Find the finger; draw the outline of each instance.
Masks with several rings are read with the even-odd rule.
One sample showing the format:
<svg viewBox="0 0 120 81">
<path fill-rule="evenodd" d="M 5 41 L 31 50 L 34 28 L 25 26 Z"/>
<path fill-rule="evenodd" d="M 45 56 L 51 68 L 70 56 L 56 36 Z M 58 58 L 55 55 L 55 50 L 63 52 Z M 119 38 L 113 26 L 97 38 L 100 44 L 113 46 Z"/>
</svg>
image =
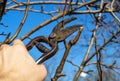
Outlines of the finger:
<svg viewBox="0 0 120 81">
<path fill-rule="evenodd" d="M 31 59 L 31 62 L 35 63 L 34 59 L 31 57 L 26 48 L 24 44 L 21 40 L 17 39 L 18 40 L 15 40 L 13 45 L 14 49 L 19 50 L 21 53 L 22 54 L 26 56 L 24 57 Z M 21 50 L 22 51 L 20 51 L 20 50 Z"/>
<path fill-rule="evenodd" d="M 15 40 L 13 45 L 20 45 L 24 46 L 24 44 L 21 40 L 17 39 L 18 40 Z"/>
<path fill-rule="evenodd" d="M 14 47 L 17 49 L 18 48 L 21 48 L 22 51 L 23 49 L 25 53 L 27 51 L 28 52 L 24 44 L 21 40 L 18 39 L 14 41 L 13 46 Z M 21 49 L 19 49 L 19 50 L 20 50 Z"/>
<path fill-rule="evenodd" d="M 10 46 L 6 44 L 2 44 L 4 45 L 0 46 L 0 50 L 5 49 L 9 47 Z"/>
<path fill-rule="evenodd" d="M 47 73 L 47 71 L 44 65 L 42 64 L 37 65 L 38 67 L 38 72 L 43 75 L 40 75 L 42 80 L 43 79 L 46 77 Z"/>
<path fill-rule="evenodd" d="M 23 55 L 24 54 L 28 53 L 26 48 L 24 44 L 21 40 L 18 39 L 14 41 L 13 46 L 12 46 L 14 50 L 19 50 L 20 52 L 20 49 L 22 53 L 23 51 Z"/>
<path fill-rule="evenodd" d="M 39 64 L 39 66 L 37 63 L 38 68 L 45 71 L 46 69 L 44 65 L 43 64 Z"/>
</svg>

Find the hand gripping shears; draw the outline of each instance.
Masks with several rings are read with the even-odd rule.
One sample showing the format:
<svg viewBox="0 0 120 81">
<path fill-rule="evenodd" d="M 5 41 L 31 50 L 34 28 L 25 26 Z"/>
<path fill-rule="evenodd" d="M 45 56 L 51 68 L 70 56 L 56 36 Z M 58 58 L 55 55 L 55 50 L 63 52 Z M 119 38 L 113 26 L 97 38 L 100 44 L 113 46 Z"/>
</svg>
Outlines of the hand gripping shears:
<svg viewBox="0 0 120 81">
<path fill-rule="evenodd" d="M 63 41 L 73 33 L 76 31 L 81 29 L 82 27 L 83 26 L 78 24 L 76 25 L 71 26 L 64 28 L 62 27 L 63 23 L 66 24 L 76 19 L 75 17 L 70 17 L 72 18 L 66 19 L 60 22 L 56 25 L 51 33 L 48 37 L 40 36 L 38 36 L 32 39 L 26 46 L 27 50 L 31 50 L 34 45 L 36 46 L 39 51 L 43 53 L 36 62 L 38 64 L 42 63 L 50 58 L 55 55 L 58 50 L 58 43 Z M 49 49 L 42 44 L 38 42 L 44 42 L 48 44 L 50 44 L 48 45 L 52 48 L 50 49 Z"/>
</svg>

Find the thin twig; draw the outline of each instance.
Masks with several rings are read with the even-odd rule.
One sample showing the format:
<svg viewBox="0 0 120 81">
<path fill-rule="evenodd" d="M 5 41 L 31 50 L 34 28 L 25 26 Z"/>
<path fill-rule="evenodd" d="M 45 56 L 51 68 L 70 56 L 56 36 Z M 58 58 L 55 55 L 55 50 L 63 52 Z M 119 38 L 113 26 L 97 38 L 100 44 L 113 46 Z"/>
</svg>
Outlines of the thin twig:
<svg viewBox="0 0 120 81">
<path fill-rule="evenodd" d="M 5 40 L 4 43 L 10 43 L 17 37 L 23 26 L 25 22 L 28 15 L 29 6 L 30 0 L 27 1 L 26 10 L 24 16 L 16 32 L 11 38 L 10 40 Z"/>
<path fill-rule="evenodd" d="M 88 47 L 87 51 L 83 60 L 79 68 L 79 69 L 74 78 L 74 81 L 77 81 L 79 77 L 85 66 L 85 63 L 88 59 L 88 57 L 90 53 L 90 51 L 92 47 L 95 40 L 97 30 L 99 26 L 99 24 L 98 23 L 101 17 L 101 13 L 100 12 L 97 19 L 96 17 L 96 26 L 92 34 L 92 39 L 91 37 L 90 43 Z M 101 3 L 100 10 L 103 10 L 103 5 L 102 7 L 103 3 L 103 0 L 101 0 Z"/>
<path fill-rule="evenodd" d="M 65 1 L 60 1 L 62 2 L 58 1 L 32 1 L 34 2 L 30 2 L 29 5 L 36 5 L 45 4 L 50 5 L 48 4 L 52 5 L 50 4 L 54 5 L 58 4 L 59 5 L 65 5 Z M 11 6 L 7 8 L 6 9 L 6 10 L 10 10 L 11 8 L 15 8 L 25 6 L 28 4 L 25 2 L 21 2 L 23 3 L 16 4 Z M 71 5 L 76 5 L 76 2 L 72 2 Z M 69 5 L 69 2 L 67 2 L 67 5 Z M 78 5 L 81 5 L 81 3 L 78 3 Z"/>
<path fill-rule="evenodd" d="M 91 55 L 85 63 L 85 64 L 89 62 L 97 53 L 98 52 L 99 52 L 110 42 L 112 42 L 112 39 L 116 37 L 114 36 L 118 36 L 116 35 L 120 34 L 120 30 L 119 30 L 111 36 L 107 41 L 104 41 L 106 42 L 102 45 L 101 46 L 98 50 Z"/>
<path fill-rule="evenodd" d="M 111 14 L 120 24 L 120 19 L 114 14 L 112 10 L 113 10 L 113 5 L 115 1 L 116 0 L 112 0 L 110 8 L 111 8 L 110 11 L 111 9 Z"/>
</svg>

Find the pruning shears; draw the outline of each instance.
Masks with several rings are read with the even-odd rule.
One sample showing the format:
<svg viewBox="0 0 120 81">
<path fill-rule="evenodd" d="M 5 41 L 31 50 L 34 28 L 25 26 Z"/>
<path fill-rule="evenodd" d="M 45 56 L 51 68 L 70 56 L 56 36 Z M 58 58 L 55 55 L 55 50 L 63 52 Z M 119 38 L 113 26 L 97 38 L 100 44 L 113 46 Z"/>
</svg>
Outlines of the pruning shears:
<svg viewBox="0 0 120 81">
<path fill-rule="evenodd" d="M 36 62 L 37 64 L 41 64 L 42 63 L 50 58 L 55 55 L 58 50 L 58 43 L 63 41 L 73 33 L 78 30 L 80 31 L 83 26 L 78 24 L 77 25 L 73 25 L 65 28 L 62 27 L 63 23 L 66 24 L 74 20 L 76 20 L 76 19 L 75 17 L 71 17 L 71 18 L 66 19 L 58 23 L 54 28 L 51 33 L 48 37 L 40 36 L 38 36 L 32 39 L 26 46 L 27 50 L 31 50 L 34 45 L 36 46 L 39 51 L 43 53 L 38 59 Z M 39 42 L 45 42 L 46 44 L 50 44 L 48 45 L 52 48 L 50 49 L 49 49 Z"/>
</svg>

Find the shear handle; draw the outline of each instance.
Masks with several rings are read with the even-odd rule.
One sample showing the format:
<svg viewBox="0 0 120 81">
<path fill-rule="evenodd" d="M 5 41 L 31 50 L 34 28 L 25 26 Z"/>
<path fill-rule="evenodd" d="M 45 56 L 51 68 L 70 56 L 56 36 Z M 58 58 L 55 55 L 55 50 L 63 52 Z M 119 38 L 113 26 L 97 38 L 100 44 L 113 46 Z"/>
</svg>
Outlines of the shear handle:
<svg viewBox="0 0 120 81">
<path fill-rule="evenodd" d="M 27 50 L 31 50 L 35 44 L 36 48 L 37 46 L 37 49 L 43 53 L 46 53 L 50 51 L 50 50 L 43 45 L 38 42 L 44 42 L 48 44 L 49 43 L 47 38 L 43 36 L 38 36 L 36 37 L 29 42 L 26 46 Z"/>
<path fill-rule="evenodd" d="M 38 50 L 43 52 L 42 56 L 40 56 L 36 62 L 37 64 L 41 64 L 42 63 L 48 59 L 55 55 L 55 54 L 58 50 L 58 45 L 56 40 L 47 41 L 49 40 L 45 37 L 43 36 L 39 36 L 37 37 L 36 37 L 29 42 L 26 46 L 27 50 L 31 50 L 32 49 L 34 45 L 38 48 Z M 44 42 L 50 45 L 52 49 L 50 50 L 43 45 L 38 42 Z"/>
<path fill-rule="evenodd" d="M 57 41 L 52 40 L 51 42 L 50 40 L 50 46 L 51 44 L 52 48 L 48 53 L 41 54 L 43 55 L 39 58 L 38 59 L 36 62 L 37 64 L 41 64 L 42 63 L 50 58 L 55 55 L 58 50 L 58 46 Z"/>
</svg>

